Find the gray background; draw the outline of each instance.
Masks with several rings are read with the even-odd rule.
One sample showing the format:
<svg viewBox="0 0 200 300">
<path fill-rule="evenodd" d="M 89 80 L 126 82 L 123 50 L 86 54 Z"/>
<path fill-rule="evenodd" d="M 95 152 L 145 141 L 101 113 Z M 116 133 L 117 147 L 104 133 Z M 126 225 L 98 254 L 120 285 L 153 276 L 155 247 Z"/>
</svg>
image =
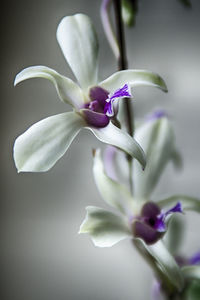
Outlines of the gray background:
<svg viewBox="0 0 200 300">
<path fill-rule="evenodd" d="M 94 247 L 88 236 L 76 234 L 85 214 L 85 206 L 90 205 L 105 206 L 96 190 L 92 176 L 91 149 L 100 145 L 90 133 L 82 132 L 73 143 L 68 152 L 47 174 L 17 174 L 12 157 L 12 146 L 15 138 L 33 123 L 45 117 L 68 110 L 67 106 L 59 101 L 54 87 L 47 81 L 41 79 L 29 80 L 14 89 L 13 81 L 16 74 L 22 69 L 31 65 L 47 65 L 68 76 L 73 76 L 65 62 L 55 38 L 56 27 L 63 16 L 81 12 L 88 14 L 93 20 L 99 36 L 100 46 L 100 73 L 103 79 L 116 70 L 116 64 L 103 33 L 99 15 L 100 1 L 26 0 L 4 2 L 1 7 L 1 127 L 1 263 L 3 294 L 2 300 L 49 300 L 53 299 L 84 300 L 115 300 L 150 299 L 149 293 L 152 283 L 151 270 L 135 251 L 128 240 L 108 249 L 99 249 Z M 135 112 L 138 119 L 155 107 L 166 108 L 172 117 L 177 137 L 177 143 L 184 158 L 184 169 L 177 174 L 169 165 L 155 195 L 168 195 L 181 192 L 198 197 L 200 190 L 199 169 L 200 163 L 199 159 L 200 145 L 199 141 L 200 81 L 200 40 L 199 36 L 200 14 L 200 1 L 192 0 L 193 9 L 188 11 L 175 0 L 141 0 L 136 28 L 126 31 L 129 66 L 133 68 L 146 68 L 159 73 L 166 80 L 169 90 L 168 94 L 149 88 L 138 88 L 135 92 Z M 184 245 L 180 252 L 189 255 L 200 248 L 199 237 L 199 220 L 197 215 L 190 214 L 183 219 L 187 226 Z"/>
</svg>

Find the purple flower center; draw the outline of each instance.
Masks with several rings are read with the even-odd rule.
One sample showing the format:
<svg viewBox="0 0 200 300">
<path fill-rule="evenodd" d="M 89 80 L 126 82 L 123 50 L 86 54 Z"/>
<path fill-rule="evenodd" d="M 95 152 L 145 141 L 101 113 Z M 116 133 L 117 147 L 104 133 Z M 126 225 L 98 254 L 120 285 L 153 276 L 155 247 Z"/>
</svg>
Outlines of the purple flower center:
<svg viewBox="0 0 200 300">
<path fill-rule="evenodd" d="M 109 92 L 102 88 L 98 86 L 94 87 L 90 89 L 89 96 L 91 100 L 90 102 L 85 104 L 83 108 L 80 110 L 84 113 L 84 117 L 88 124 L 93 126 L 96 127 L 104 127 L 108 125 L 110 118 L 114 116 L 115 115 L 117 111 L 118 103 L 114 106 L 114 101 L 126 97 L 131 97 L 130 90 L 128 84 L 125 84 L 123 87 L 117 90 L 113 93 L 109 94 Z"/>
<path fill-rule="evenodd" d="M 161 212 L 161 211 L 158 205 L 153 202 L 148 202 L 144 204 L 144 205 L 141 212 L 141 215 L 137 217 L 135 221 L 133 223 L 133 232 L 136 237 L 140 237 L 141 238 L 148 244 L 152 244 L 162 237 L 167 228 L 166 225 L 166 219 L 168 215 L 175 213 L 182 213 L 182 209 L 181 204 L 179 201 L 176 205 L 165 212 Z"/>
</svg>

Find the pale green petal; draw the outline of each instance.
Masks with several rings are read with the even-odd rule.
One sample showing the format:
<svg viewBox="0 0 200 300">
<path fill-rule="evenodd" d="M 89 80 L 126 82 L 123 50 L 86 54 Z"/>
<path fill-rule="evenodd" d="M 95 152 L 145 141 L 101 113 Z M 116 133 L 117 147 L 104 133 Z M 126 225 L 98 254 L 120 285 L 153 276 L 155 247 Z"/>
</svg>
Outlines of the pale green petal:
<svg viewBox="0 0 200 300">
<path fill-rule="evenodd" d="M 50 68 L 43 66 L 33 66 L 25 69 L 18 73 L 15 79 L 14 85 L 15 85 L 24 80 L 32 78 L 36 78 L 38 77 L 47 79 L 51 81 L 54 85 L 61 100 L 69 104 L 78 108 L 80 108 L 84 103 L 84 98 L 83 93 L 79 86 L 70 79 L 66 77 L 61 75 L 54 70 Z"/>
<path fill-rule="evenodd" d="M 125 185 L 120 184 L 116 181 L 112 180 L 111 178 L 106 175 L 99 148 L 97 151 L 96 149 L 94 156 L 93 171 L 96 184 L 101 195 L 104 200 L 111 206 L 116 208 L 117 209 L 121 212 L 125 214 L 132 211 L 133 205 L 133 199 L 129 191 L 126 187 Z"/>
<path fill-rule="evenodd" d="M 111 121 L 106 127 L 102 128 L 87 127 L 87 129 L 91 130 L 96 137 L 101 141 L 108 144 L 115 146 L 124 151 L 130 155 L 138 160 L 144 168 L 146 163 L 145 159 L 145 155 L 142 149 L 138 143 L 128 134 L 114 125 L 113 125 Z"/>
<path fill-rule="evenodd" d="M 148 198 L 151 194 L 157 183 L 168 161 L 172 158 L 174 151 L 174 136 L 173 131 L 171 125 L 169 121 L 166 117 L 162 117 L 153 121 L 149 120 L 135 131 L 135 138 L 141 146 L 146 154 L 146 159 L 147 163 L 144 171 L 142 171 L 139 164 L 135 161 L 133 164 L 133 175 L 134 193 L 135 197 L 139 199 Z"/>
<path fill-rule="evenodd" d="M 164 276 L 166 281 L 172 289 L 174 288 L 180 291 L 182 291 L 181 290 L 183 286 L 183 276 L 181 270 L 173 257 L 169 252 L 161 240 L 154 244 L 155 245 L 147 246 L 145 242 L 140 239 L 136 239 L 135 242 L 136 245 L 141 252 L 142 253 L 145 249 L 150 256 L 150 260 L 152 263 L 153 268 L 154 266 L 156 273 L 158 269 L 159 274 L 160 273 Z"/>
<path fill-rule="evenodd" d="M 14 145 L 14 158 L 16 166 L 19 172 L 41 172 L 49 170 L 64 154 L 67 150 L 73 140 L 80 130 L 85 124 L 84 120 L 75 112 L 68 112 L 65 113 L 46 118 L 38 122 L 33 125 L 24 133 L 17 138 Z"/>
<path fill-rule="evenodd" d="M 167 225 L 167 231 L 164 237 L 164 240 L 165 244 L 170 252 L 174 255 L 175 255 L 178 253 L 182 246 L 182 242 L 184 241 L 185 233 L 185 219 L 177 215 L 175 216 L 174 214 L 173 218 L 171 218 L 169 223 Z"/>
<path fill-rule="evenodd" d="M 123 218 L 113 213 L 97 207 L 90 206 L 86 208 L 87 214 L 85 219 L 80 227 L 79 233 L 88 233 L 92 239 L 95 246 L 102 247 L 110 247 L 122 240 L 126 238 L 131 237 L 131 233 L 129 229 L 127 224 Z"/>
<path fill-rule="evenodd" d="M 157 203 L 160 207 L 165 209 L 166 208 L 171 207 L 176 204 L 177 204 L 178 201 L 180 201 L 182 205 L 183 210 L 194 211 L 200 213 L 200 199 L 188 196 L 182 195 L 176 195 L 169 197 L 165 199 L 158 201 Z"/>
<path fill-rule="evenodd" d="M 131 87 L 142 86 L 150 86 L 159 88 L 165 92 L 167 92 L 167 88 L 165 83 L 161 77 L 157 74 L 147 70 L 123 70 L 125 71 L 120 71 L 115 73 L 100 83 L 98 85 L 102 87 L 110 92 L 113 92 L 121 87 L 125 84 L 128 83 Z"/>
<path fill-rule="evenodd" d="M 193 280 L 191 279 L 196 279 L 200 280 L 200 266 L 198 265 L 194 266 L 188 266 L 182 267 L 182 270 L 181 268 L 184 278 L 186 279 Z"/>
<path fill-rule="evenodd" d="M 58 26 L 57 33 L 57 39 L 64 55 L 73 72 L 77 79 L 80 84 L 84 89 L 97 83 L 98 61 L 98 43 L 95 31 L 89 17 L 83 14 L 75 14 L 77 15 L 64 17 Z"/>
</svg>

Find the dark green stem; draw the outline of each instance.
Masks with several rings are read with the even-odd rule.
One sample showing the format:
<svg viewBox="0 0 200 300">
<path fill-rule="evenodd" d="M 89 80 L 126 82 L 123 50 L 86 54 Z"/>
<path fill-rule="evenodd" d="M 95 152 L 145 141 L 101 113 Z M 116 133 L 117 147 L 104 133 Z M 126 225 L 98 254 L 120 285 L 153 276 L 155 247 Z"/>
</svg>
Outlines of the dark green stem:
<svg viewBox="0 0 200 300">
<path fill-rule="evenodd" d="M 119 54 L 118 65 L 118 70 L 124 70 L 128 68 L 127 58 L 126 57 L 126 49 L 125 44 L 124 31 L 122 19 L 121 8 L 121 0 L 114 0 L 115 15 L 116 23 L 116 29 L 117 37 L 119 48 L 120 56 Z M 133 116 L 130 103 L 130 100 L 127 98 L 128 99 L 124 99 L 125 113 L 126 111 L 127 119 L 127 130 L 130 135 L 133 136 L 134 125 Z"/>
<path fill-rule="evenodd" d="M 126 52 L 125 41 L 123 24 L 121 10 L 122 12 L 121 5 L 121 0 L 114 0 L 115 17 L 116 23 L 116 31 L 118 44 L 119 48 L 118 69 L 119 71 L 127 69 L 128 65 L 127 59 L 126 56 Z M 131 99 L 127 98 L 123 100 L 124 107 L 124 111 L 126 115 L 126 125 L 128 133 L 132 136 L 133 136 L 134 128 L 134 123 L 132 109 L 130 104 L 130 100 Z M 127 159 L 129 163 L 129 180 L 131 192 L 133 193 L 132 172 L 132 157 L 129 155 L 127 155 Z"/>
</svg>

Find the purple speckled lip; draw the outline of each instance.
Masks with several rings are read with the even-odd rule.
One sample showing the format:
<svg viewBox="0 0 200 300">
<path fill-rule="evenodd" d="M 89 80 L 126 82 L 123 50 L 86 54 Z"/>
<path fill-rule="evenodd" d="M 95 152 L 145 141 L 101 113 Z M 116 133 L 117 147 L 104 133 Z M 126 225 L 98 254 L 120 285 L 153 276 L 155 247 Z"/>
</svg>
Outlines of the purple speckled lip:
<svg viewBox="0 0 200 300">
<path fill-rule="evenodd" d="M 136 219 L 133 223 L 132 227 L 134 235 L 141 238 L 148 244 L 152 244 L 158 241 L 163 235 L 166 230 L 166 219 L 169 214 L 178 213 L 182 213 L 182 207 L 180 202 L 179 201 L 176 205 L 165 212 L 162 212 L 157 204 L 153 202 L 148 202 L 144 204 L 141 213 L 142 214 L 138 217 Z"/>
<path fill-rule="evenodd" d="M 113 108 L 113 102 L 122 98 L 129 97 L 131 97 L 130 89 L 127 83 L 122 88 L 118 89 L 113 93 L 109 95 L 109 92 L 102 88 L 98 86 L 91 88 L 89 94 L 91 101 L 85 104 L 80 110 L 83 114 L 85 119 L 88 124 L 99 128 L 107 126 L 111 118 L 115 116 L 117 110 Z"/>
</svg>

